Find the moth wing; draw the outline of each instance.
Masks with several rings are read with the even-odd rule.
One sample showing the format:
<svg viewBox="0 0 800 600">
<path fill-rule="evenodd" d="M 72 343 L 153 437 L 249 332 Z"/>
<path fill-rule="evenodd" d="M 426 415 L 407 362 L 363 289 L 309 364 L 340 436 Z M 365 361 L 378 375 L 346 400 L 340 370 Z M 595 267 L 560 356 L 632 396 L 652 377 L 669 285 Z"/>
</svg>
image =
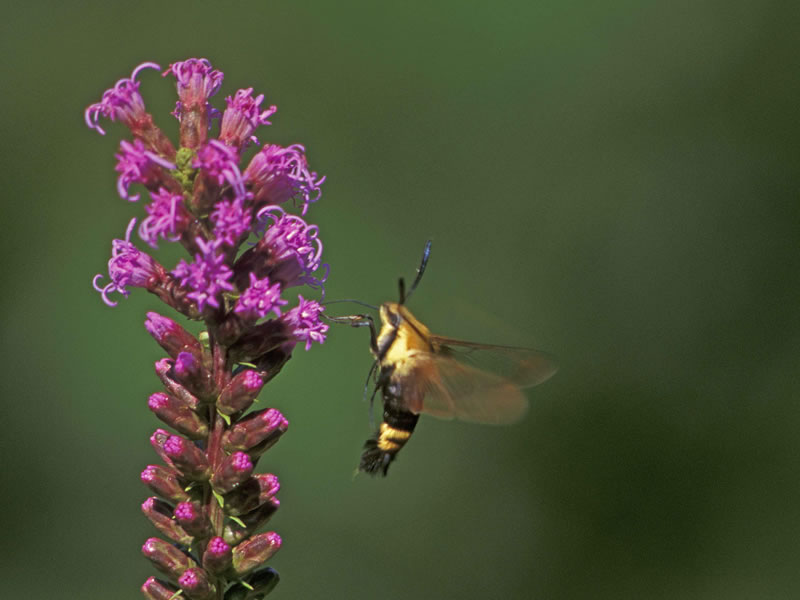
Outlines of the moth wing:
<svg viewBox="0 0 800 600">
<path fill-rule="evenodd" d="M 445 356 L 434 355 L 427 367 L 436 369 L 434 374 L 422 379 L 421 403 L 417 411 L 441 418 L 448 419 L 456 418 L 464 421 L 487 424 L 508 424 L 518 421 L 526 412 L 528 403 L 519 386 L 504 378 L 489 372 L 464 364 Z"/>
<path fill-rule="evenodd" d="M 435 356 L 440 357 L 447 357 L 457 362 L 495 375 L 523 388 L 539 385 L 554 375 L 559 368 L 553 355 L 530 348 L 482 344 L 438 336 L 431 336 L 431 343 L 436 349 Z"/>
</svg>

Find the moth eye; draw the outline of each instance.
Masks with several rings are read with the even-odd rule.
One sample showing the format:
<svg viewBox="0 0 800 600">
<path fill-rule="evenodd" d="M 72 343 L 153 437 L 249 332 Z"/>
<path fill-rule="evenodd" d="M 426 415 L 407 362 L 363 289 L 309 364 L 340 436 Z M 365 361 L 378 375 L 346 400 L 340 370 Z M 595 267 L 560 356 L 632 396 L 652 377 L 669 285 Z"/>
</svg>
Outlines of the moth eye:
<svg viewBox="0 0 800 600">
<path fill-rule="evenodd" d="M 399 326 L 400 322 L 400 317 L 399 313 L 394 312 L 390 312 L 392 313 L 389 313 L 389 320 L 392 326 Z"/>
</svg>

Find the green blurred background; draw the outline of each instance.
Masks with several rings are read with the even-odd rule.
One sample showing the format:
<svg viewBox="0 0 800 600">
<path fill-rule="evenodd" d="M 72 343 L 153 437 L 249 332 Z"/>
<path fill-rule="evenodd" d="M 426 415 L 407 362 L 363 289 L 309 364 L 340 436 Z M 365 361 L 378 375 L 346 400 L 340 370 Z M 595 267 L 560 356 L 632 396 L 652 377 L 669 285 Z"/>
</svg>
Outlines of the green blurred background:
<svg viewBox="0 0 800 600">
<path fill-rule="evenodd" d="M 434 238 L 433 259 L 410 308 L 440 333 L 482 341 L 539 347 L 557 354 L 562 369 L 554 379 L 529 393 L 532 410 L 519 426 L 492 428 L 424 419 L 385 481 L 351 477 L 370 426 L 360 390 L 370 362 L 366 331 L 337 328 L 324 346 L 297 355 L 262 396 L 263 405 L 279 407 L 293 423 L 289 434 L 258 466 L 281 476 L 283 507 L 270 524 L 286 541 L 273 563 L 283 578 L 274 598 L 791 598 L 800 596 L 800 311 L 800 117 L 800 8 L 796 2 L 470 1 L 384 3 L 334 2 L 8 3 L 0 29 L 2 88 L 2 317 L 4 414 L 0 570 L 3 598 L 139 598 L 138 586 L 153 571 L 138 549 L 153 530 L 139 512 L 147 491 L 139 482 L 140 470 L 154 460 L 147 437 L 159 423 L 146 408 L 146 396 L 159 388 L 151 364 L 162 355 L 141 326 L 145 311 L 161 308 L 155 298 L 139 292 L 110 310 L 90 287 L 91 276 L 105 269 L 111 241 L 142 208 L 116 196 L 113 155 L 125 130 L 113 124 L 104 138 L 84 127 L 82 110 L 141 61 L 171 62 L 206 55 L 226 76 L 217 104 L 238 88 L 252 86 L 280 108 L 261 141 L 306 144 L 312 168 L 328 176 L 323 198 L 309 214 L 321 229 L 331 270 L 328 298 L 396 299 L 396 277 L 413 274 L 425 239 Z M 146 70 L 141 88 L 149 109 L 174 139 L 174 84 Z"/>
</svg>

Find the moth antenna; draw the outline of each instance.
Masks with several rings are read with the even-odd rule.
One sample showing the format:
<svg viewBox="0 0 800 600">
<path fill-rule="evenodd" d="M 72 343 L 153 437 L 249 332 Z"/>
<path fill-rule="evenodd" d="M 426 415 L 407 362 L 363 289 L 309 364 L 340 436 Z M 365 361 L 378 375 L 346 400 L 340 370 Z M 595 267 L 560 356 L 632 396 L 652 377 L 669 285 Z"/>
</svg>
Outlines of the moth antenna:
<svg viewBox="0 0 800 600">
<path fill-rule="evenodd" d="M 425 271 L 430 254 L 432 242 L 432 240 L 427 240 L 424 249 L 420 265 L 417 270 L 417 275 L 407 294 L 404 298 L 402 293 L 403 289 L 401 278 L 401 304 L 411 296 L 419 283 Z"/>
</svg>

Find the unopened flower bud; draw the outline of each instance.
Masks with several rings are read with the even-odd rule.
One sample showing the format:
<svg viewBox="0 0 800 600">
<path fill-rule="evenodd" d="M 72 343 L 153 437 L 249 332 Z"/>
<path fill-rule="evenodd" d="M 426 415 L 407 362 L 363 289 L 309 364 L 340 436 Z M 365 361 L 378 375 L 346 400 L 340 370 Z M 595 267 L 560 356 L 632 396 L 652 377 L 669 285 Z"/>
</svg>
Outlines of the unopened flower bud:
<svg viewBox="0 0 800 600">
<path fill-rule="evenodd" d="M 264 384 L 264 379 L 262 375 L 256 371 L 248 369 L 241 372 L 234 376 L 221 392 L 217 402 L 218 411 L 226 415 L 232 415 L 238 412 L 247 410 L 252 404 L 260 392 Z"/>
<path fill-rule="evenodd" d="M 229 452 L 233 452 L 237 450 L 248 452 L 252 456 L 258 456 L 277 442 L 280 437 L 288 428 L 289 423 L 277 409 L 265 409 L 250 414 L 233 425 L 223 436 L 222 441 L 224 449 Z"/>
<path fill-rule="evenodd" d="M 230 567 L 232 563 L 232 547 L 224 541 L 222 537 L 212 537 L 208 543 L 205 551 L 202 557 L 202 563 L 204 568 L 214 575 L 219 575 L 227 571 Z"/>
<path fill-rule="evenodd" d="M 148 312 L 145 324 L 145 328 L 162 348 L 174 359 L 182 351 L 188 352 L 201 359 L 203 353 L 203 349 L 200 343 L 196 338 L 177 323 L 170 319 L 154 312 Z"/>
<path fill-rule="evenodd" d="M 194 560 L 169 543 L 158 538 L 148 538 L 142 548 L 142 552 L 153 564 L 158 570 L 169 576 L 172 580 L 177 580 L 186 569 L 197 566 Z"/>
<path fill-rule="evenodd" d="M 175 466 L 173 462 L 164 449 L 165 444 L 173 434 L 163 429 L 158 429 L 150 436 L 150 443 L 158 455 L 168 466 L 173 467 Z"/>
<path fill-rule="evenodd" d="M 236 546 L 233 551 L 233 568 L 236 573 L 241 576 L 261 566 L 277 552 L 281 545 L 281 538 L 277 533 L 273 532 L 258 534 Z"/>
<path fill-rule="evenodd" d="M 198 396 L 207 396 L 213 388 L 213 384 L 211 373 L 204 368 L 201 361 L 191 353 L 187 352 L 180 352 L 175 360 L 174 367 L 175 378 Z"/>
<path fill-rule="evenodd" d="M 193 540 L 192 536 L 187 533 L 172 517 L 172 506 L 165 502 L 155 497 L 149 497 L 142 505 L 142 510 L 145 515 L 161 533 L 170 539 L 178 543 L 185 545 L 189 545 Z"/>
<path fill-rule="evenodd" d="M 252 573 L 245 578 L 246 585 L 238 583 L 230 588 L 226 593 L 225 600 L 262 600 L 275 588 L 279 581 L 279 575 L 274 569 L 267 567 L 259 570 Z"/>
<path fill-rule="evenodd" d="M 223 538 L 226 543 L 235 546 L 244 540 L 270 520 L 271 516 L 276 512 L 280 505 L 279 499 L 272 498 L 255 510 L 241 516 L 236 520 L 228 520 L 223 529 Z"/>
<path fill-rule="evenodd" d="M 164 582 L 153 577 L 149 577 L 140 589 L 147 600 L 171 600 L 179 590 Z"/>
<path fill-rule="evenodd" d="M 252 328 L 239 339 L 231 348 L 232 355 L 239 360 L 250 360 L 274 349 L 279 347 L 291 338 L 291 326 L 280 319 L 271 319 Z"/>
<path fill-rule="evenodd" d="M 177 398 L 192 409 L 197 409 L 200 403 L 197 397 L 179 382 L 172 378 L 173 368 L 173 360 L 165 358 L 155 362 L 155 371 L 167 391 L 173 396 Z"/>
<path fill-rule="evenodd" d="M 288 341 L 283 344 L 255 358 L 251 361 L 258 369 L 266 374 L 265 384 L 269 382 L 278 374 L 291 357 L 296 342 L 292 341 Z"/>
<path fill-rule="evenodd" d="M 205 439 L 208 434 L 208 425 L 191 408 L 173 396 L 159 392 L 151 395 L 148 402 L 148 406 L 161 420 L 175 429 L 193 439 Z"/>
<path fill-rule="evenodd" d="M 253 471 L 254 465 L 249 455 L 243 452 L 235 452 L 223 460 L 211 478 L 211 483 L 215 490 L 221 493 L 227 493 L 233 490 L 243 482 L 249 478 Z"/>
<path fill-rule="evenodd" d="M 230 515 L 237 516 L 251 512 L 274 497 L 280 489 L 278 478 L 272 474 L 258 474 L 252 476 L 233 491 L 225 496 L 225 512 Z"/>
<path fill-rule="evenodd" d="M 204 453 L 195 445 L 191 442 L 179 436 L 173 435 L 164 443 L 163 447 L 164 451 L 178 470 L 188 478 L 196 480 L 205 480 L 209 474 L 209 466 Z"/>
<path fill-rule="evenodd" d="M 186 570 L 178 579 L 178 583 L 189 599 L 193 600 L 213 600 L 216 596 L 216 588 L 203 569 L 195 567 Z"/>
<path fill-rule="evenodd" d="M 182 502 L 175 507 L 174 514 L 176 520 L 187 532 L 196 537 L 201 537 L 207 534 L 210 528 L 210 524 L 204 509 L 198 504 L 190 502 Z"/>
<path fill-rule="evenodd" d="M 177 472 L 171 469 L 156 465 L 149 465 L 142 472 L 140 477 L 142 482 L 149 487 L 152 491 L 166 499 L 175 502 L 179 502 L 187 500 L 189 496 L 184 490 L 179 481 Z"/>
</svg>

